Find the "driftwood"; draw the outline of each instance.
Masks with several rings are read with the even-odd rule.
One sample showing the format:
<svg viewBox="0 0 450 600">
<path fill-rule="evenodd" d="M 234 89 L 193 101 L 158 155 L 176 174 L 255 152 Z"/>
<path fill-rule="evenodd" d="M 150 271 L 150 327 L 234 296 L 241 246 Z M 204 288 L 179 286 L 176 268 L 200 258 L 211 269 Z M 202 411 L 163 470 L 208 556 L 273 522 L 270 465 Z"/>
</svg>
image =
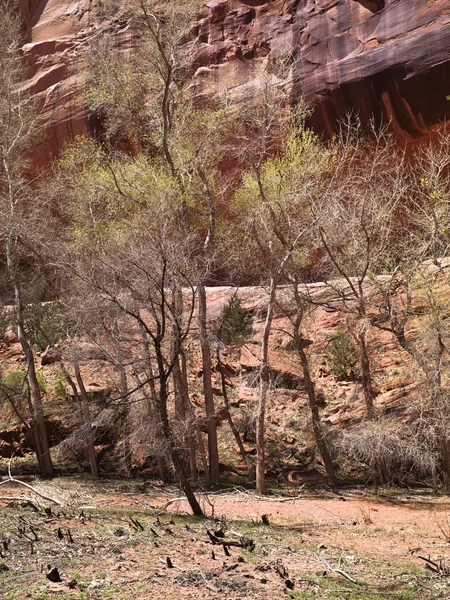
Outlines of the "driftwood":
<svg viewBox="0 0 450 600">
<path fill-rule="evenodd" d="M 322 559 L 319 561 L 322 562 L 330 572 L 336 573 L 340 575 L 349 581 L 356 585 L 361 585 L 360 582 L 359 582 L 354 579 L 343 570 L 339 568 L 333 568 L 326 560 Z"/>
<path fill-rule="evenodd" d="M 159 507 L 158 510 L 158 514 L 162 514 L 171 504 L 184 501 L 187 501 L 187 499 L 184 495 L 183 497 L 180 497 L 172 499 L 166 502 L 163 507 Z"/>
<path fill-rule="evenodd" d="M 450 575 L 450 568 L 444 563 L 442 559 L 438 562 L 432 561 L 429 557 L 419 556 L 416 557 L 423 561 L 427 564 L 425 566 L 434 573 L 443 576 L 443 575 L 447 576 Z"/>
</svg>

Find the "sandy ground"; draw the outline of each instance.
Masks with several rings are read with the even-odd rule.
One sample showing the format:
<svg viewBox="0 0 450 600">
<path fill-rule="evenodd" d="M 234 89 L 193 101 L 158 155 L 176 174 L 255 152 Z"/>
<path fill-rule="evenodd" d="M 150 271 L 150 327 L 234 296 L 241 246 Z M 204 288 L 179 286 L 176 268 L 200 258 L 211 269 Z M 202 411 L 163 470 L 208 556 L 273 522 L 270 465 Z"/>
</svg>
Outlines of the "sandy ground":
<svg viewBox="0 0 450 600">
<path fill-rule="evenodd" d="M 450 502 L 448 498 L 388 491 L 379 498 L 362 489 L 345 490 L 336 495 L 326 490 L 302 491 L 298 498 L 256 497 L 253 493 L 238 489 L 201 496 L 202 505 L 209 518 L 205 520 L 191 519 L 188 504 L 173 490 L 149 488 L 141 483 L 71 481 L 63 479 L 39 483 L 36 488 L 63 501 L 68 508 L 53 507 L 51 516 L 0 500 L 0 542 L 12 540 L 0 561 L 8 565 L 10 571 L 0 578 L 1 600 L 61 598 L 131 600 L 159 600 L 169 598 L 214 598 L 235 599 L 286 598 L 322 598 L 349 597 L 353 599 L 395 598 L 399 600 L 450 598 Z M 255 548 L 232 546 L 228 555 L 221 544 L 213 544 L 207 530 L 214 531 L 224 521 L 227 540 L 253 539 Z M 62 573 L 62 583 L 52 583 L 45 579 L 46 564 L 57 565 Z M 442 573 L 430 573 L 422 557 L 429 558 L 442 567 Z M 2 486 L 2 495 L 16 495 L 23 491 L 9 484 Z M 269 526 L 262 524 L 262 515 L 268 515 Z M 29 547 L 35 531 L 40 538 Z M 75 589 L 68 587 L 72 579 L 76 580 Z M 295 590 L 288 589 L 286 582 L 291 582 Z M 137 518 L 143 529 L 132 523 Z M 175 566 L 168 567 L 167 556 Z M 73 541 L 67 538 L 69 528 Z"/>
</svg>

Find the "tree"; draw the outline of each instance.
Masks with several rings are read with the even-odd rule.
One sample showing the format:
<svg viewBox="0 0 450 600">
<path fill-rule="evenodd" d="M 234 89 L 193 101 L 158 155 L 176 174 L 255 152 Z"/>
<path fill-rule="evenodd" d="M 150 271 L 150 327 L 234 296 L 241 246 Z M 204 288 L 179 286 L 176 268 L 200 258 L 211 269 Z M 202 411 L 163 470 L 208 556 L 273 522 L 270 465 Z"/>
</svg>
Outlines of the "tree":
<svg viewBox="0 0 450 600">
<path fill-rule="evenodd" d="M 449 308 L 448 295 L 450 281 L 448 267 L 449 252 L 448 233 L 449 214 L 448 199 L 450 192 L 450 134 L 444 129 L 438 133 L 438 138 L 423 145 L 414 154 L 404 176 L 408 186 L 408 193 L 402 203 L 402 214 L 409 217 L 401 222 L 403 233 L 394 237 L 387 256 L 394 267 L 383 278 L 374 278 L 377 294 L 373 302 L 374 310 L 371 320 L 372 324 L 379 329 L 392 333 L 402 349 L 408 353 L 423 375 L 420 384 L 421 402 L 410 409 L 415 415 L 414 429 L 417 435 L 431 446 L 439 457 L 446 491 L 450 492 L 450 406 L 446 384 L 448 357 L 447 342 L 450 334 L 447 321 Z"/>
<path fill-rule="evenodd" d="M 150 397 L 156 392 L 156 403 L 162 435 L 168 446 L 177 476 L 195 514 L 203 514 L 184 470 L 183 449 L 178 445 L 169 413 L 169 381 L 184 342 L 190 330 L 196 294 L 193 282 L 198 275 L 192 271 L 190 260 L 195 239 L 191 236 L 183 239 L 178 238 L 177 216 L 174 205 L 178 200 L 178 187 L 167 167 L 150 162 L 142 156 L 136 159 L 120 157 L 114 163 L 107 154 L 103 163 L 103 154 L 94 143 L 87 141 L 66 154 L 61 164 L 68 174 L 66 190 L 70 192 L 71 202 L 64 201 L 71 221 L 66 267 L 95 299 L 97 304 L 122 315 L 151 349 L 154 373 L 122 395 L 126 397 L 145 387 Z M 187 318 L 181 318 L 176 290 L 183 288 L 189 290 L 185 296 Z M 136 360 L 148 361 L 148 357 L 141 355 Z M 72 173 L 78 170 L 78 176 L 74 178 Z M 177 335 L 172 335 L 175 327 Z"/>
<path fill-rule="evenodd" d="M 358 128 L 350 128 L 337 143 L 339 154 L 333 173 L 312 200 L 314 212 L 321 217 L 317 221 L 317 233 L 325 253 L 320 268 L 325 279 L 328 292 L 320 299 L 310 300 L 346 314 L 357 344 L 362 387 L 368 416 L 374 416 L 373 402 L 375 395 L 372 378 L 372 370 L 367 338 L 370 328 L 368 304 L 374 290 L 371 284 L 371 275 L 380 273 L 389 266 L 387 260 L 392 241 L 396 234 L 396 226 L 400 204 L 406 189 L 403 173 L 405 161 L 404 152 L 396 147 L 394 139 L 384 130 L 373 131 L 372 139 L 361 138 Z"/>
<path fill-rule="evenodd" d="M 306 260 L 306 249 L 311 242 L 315 221 L 310 205 L 310 197 L 317 188 L 325 172 L 329 171 L 332 160 L 332 152 L 320 144 L 316 136 L 305 127 L 305 117 L 307 113 L 301 105 L 288 119 L 284 114 L 277 130 L 274 125 L 276 106 L 281 107 L 271 95 L 270 102 L 265 98 L 262 107 L 266 122 L 272 124 L 266 134 L 270 139 L 262 143 L 261 154 L 256 151 L 236 196 L 235 211 L 249 232 L 245 238 L 246 250 L 240 249 L 244 260 L 249 260 L 249 256 L 258 257 L 257 268 L 269 284 L 266 314 L 262 330 L 260 369 L 260 391 L 257 410 L 256 436 L 257 440 L 256 483 L 258 493 L 265 494 L 265 411 L 270 382 L 270 370 L 268 357 L 270 335 L 274 313 L 279 308 L 278 289 L 281 282 L 292 281 L 296 317 L 292 319 L 293 337 L 304 373 L 313 420 L 313 427 L 317 442 L 324 459 L 331 485 L 335 484 L 334 470 L 321 430 L 318 409 L 301 330 L 304 312 L 304 303 L 298 291 L 299 283 Z"/>
<path fill-rule="evenodd" d="M 191 261 L 206 278 L 197 280 L 199 337 L 201 342 L 203 369 L 203 382 L 208 431 L 209 483 L 216 484 L 220 477 L 214 402 L 211 379 L 211 352 L 207 329 L 207 302 L 205 282 L 211 260 L 216 228 L 215 215 L 217 200 L 217 139 L 220 134 L 223 111 L 199 109 L 190 97 L 189 91 L 185 89 L 194 60 L 182 47 L 189 34 L 189 15 L 199 6 L 197 1 L 180 4 L 166 1 L 137 0 L 127 3 L 141 42 L 134 55 L 122 58 L 96 47 L 93 55 L 91 80 L 87 96 L 91 110 L 106 122 L 106 134 L 112 142 L 125 138 L 134 149 L 164 163 L 177 187 L 179 205 L 172 205 L 178 216 L 180 236 L 196 235 L 197 243 L 192 249 Z M 177 355 L 173 375 L 176 381 L 177 395 L 185 397 L 179 404 L 186 413 L 187 391 L 183 386 L 179 359 Z M 206 214 L 206 220 L 197 216 Z"/>
<path fill-rule="evenodd" d="M 24 157 L 32 142 L 33 105 L 23 86 L 25 69 L 20 51 L 21 25 L 14 2 L 8 0 L 0 5 L 0 26 L 3 32 L 0 43 L 0 238 L 6 262 L 6 269 L 14 304 L 15 324 L 19 341 L 26 360 L 27 370 L 27 383 L 30 393 L 30 406 L 34 444 L 41 474 L 45 476 L 52 476 L 54 471 L 50 454 L 50 448 L 41 393 L 36 371 L 34 351 L 27 337 L 24 314 L 26 293 L 34 289 L 33 272 L 39 264 L 39 252 L 41 244 L 43 204 L 41 198 L 34 198 L 27 163 Z M 22 265 L 29 265 L 26 270 Z"/>
</svg>

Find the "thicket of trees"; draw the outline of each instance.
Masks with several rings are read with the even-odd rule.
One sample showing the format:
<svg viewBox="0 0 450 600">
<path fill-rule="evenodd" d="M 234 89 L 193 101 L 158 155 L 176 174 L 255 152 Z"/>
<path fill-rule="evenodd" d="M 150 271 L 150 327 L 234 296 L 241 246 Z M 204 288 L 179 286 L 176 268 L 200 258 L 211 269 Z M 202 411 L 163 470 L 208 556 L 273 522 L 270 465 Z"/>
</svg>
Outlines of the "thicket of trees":
<svg viewBox="0 0 450 600">
<path fill-rule="evenodd" d="M 51 476 L 53 471 L 43 400 L 36 369 L 35 348 L 39 342 L 59 353 L 62 382 L 72 391 L 77 435 L 95 477 L 99 475 L 92 422 L 94 408 L 79 365 L 86 358 L 85 339 L 99 349 L 114 375 L 114 386 L 106 406 L 120 425 L 124 466 L 129 474 L 135 445 L 145 444 L 158 465 L 159 477 L 166 479 L 170 463 L 195 514 L 203 514 L 194 492 L 201 462 L 207 486 L 220 483 L 216 410 L 212 378 L 214 365 L 220 373 L 227 419 L 259 493 L 265 494 L 266 455 L 265 444 L 267 400 L 274 391 L 269 351 L 274 315 L 284 314 L 287 334 L 302 374 L 316 447 L 331 486 L 337 485 L 336 465 L 344 455 L 372 469 L 380 482 L 415 473 L 450 489 L 450 406 L 447 386 L 448 359 L 450 135 L 445 131 L 408 157 L 385 128 L 363 135 L 357 123 L 343 123 L 341 134 L 325 145 L 307 126 L 309 111 L 300 103 L 291 107 L 282 82 L 273 72 L 263 75 L 252 106 L 233 106 L 224 92 L 199 106 L 189 86 L 196 59 L 186 52 L 190 21 L 185 12 L 196 6 L 162 1 L 141 0 L 127 3 L 127 13 L 139 43 L 135 49 L 119 54 L 103 40 L 91 49 L 91 74 L 85 98 L 102 131 L 78 140 L 68 146 L 50 173 L 31 175 L 24 157 L 31 144 L 33 108 L 21 85 L 25 74 L 20 53 L 21 32 L 13 1 L 1 4 L 0 25 L 5 34 L 0 41 L 0 238 L 2 243 L 4 318 L 14 322 L 27 367 L 20 382 L 3 373 L 0 382 L 1 399 L 30 432 L 42 475 Z M 234 297 L 217 322 L 208 321 L 207 283 L 226 280 L 265 286 L 268 295 L 261 330 L 256 416 L 256 461 L 248 456 L 230 412 L 222 353 L 227 346 L 238 346 L 253 335 L 251 317 Z M 368 421 L 360 434 L 331 432 L 322 424 L 306 321 L 317 306 L 341 313 L 344 356 L 343 373 L 347 372 L 349 359 L 360 382 Z M 418 403 L 410 406 L 408 451 L 377 413 L 370 336 L 375 329 L 388 330 L 417 366 Z M 187 363 L 190 345 L 196 341 L 201 349 L 203 398 L 206 417 L 207 449 L 189 387 Z M 51 310 L 42 310 L 41 300 L 51 300 Z M 324 281 L 319 291 L 306 283 Z M 139 435 L 132 429 L 140 421 Z"/>
</svg>

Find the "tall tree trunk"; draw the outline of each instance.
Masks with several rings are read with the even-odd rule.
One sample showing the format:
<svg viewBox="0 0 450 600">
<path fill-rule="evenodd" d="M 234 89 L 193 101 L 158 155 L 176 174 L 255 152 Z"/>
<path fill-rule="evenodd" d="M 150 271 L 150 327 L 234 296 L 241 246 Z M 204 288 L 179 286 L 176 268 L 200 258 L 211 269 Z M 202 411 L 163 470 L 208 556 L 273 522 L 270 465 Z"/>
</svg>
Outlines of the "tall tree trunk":
<svg viewBox="0 0 450 600">
<path fill-rule="evenodd" d="M 189 398 L 180 364 L 180 354 L 182 351 L 182 341 L 180 337 L 180 333 L 183 319 L 183 300 L 181 287 L 176 283 L 173 284 L 173 312 L 176 317 L 172 325 L 172 330 L 170 354 L 171 363 L 173 363 L 172 374 L 175 402 L 175 417 L 179 425 L 179 429 L 180 443 L 185 451 L 182 454 L 185 476 L 188 478 L 191 472 L 189 445 L 189 417 L 188 412 Z"/>
<path fill-rule="evenodd" d="M 357 333 L 360 363 L 362 384 L 367 416 L 370 418 L 374 418 L 374 409 L 373 402 L 376 394 L 373 389 L 372 378 L 372 371 L 370 358 L 368 353 L 366 324 L 368 323 L 367 316 L 365 292 L 362 279 L 358 284 L 358 289 L 359 313 L 362 319 L 359 323 L 360 327 Z"/>
<path fill-rule="evenodd" d="M 33 444 L 37 460 L 40 473 L 45 476 L 45 465 L 43 461 L 43 454 L 41 442 L 40 430 L 38 424 L 34 418 L 31 424 L 31 431 Z"/>
<path fill-rule="evenodd" d="M 374 409 L 373 402 L 375 395 L 372 384 L 371 368 L 367 345 L 366 334 L 364 331 L 358 333 L 358 340 L 362 383 L 367 415 L 369 417 L 374 417 Z"/>
<path fill-rule="evenodd" d="M 258 494 L 265 495 L 265 416 L 267 395 L 270 384 L 270 377 L 268 361 L 269 340 L 273 317 L 274 304 L 276 299 L 277 281 L 273 276 L 271 279 L 267 313 L 262 336 L 260 375 L 260 391 L 257 408 L 256 427 L 256 489 Z"/>
<path fill-rule="evenodd" d="M 196 451 L 195 433 L 196 415 L 190 400 L 188 390 L 188 384 L 187 369 L 186 356 L 184 351 L 182 348 L 181 355 L 181 368 L 184 396 L 189 422 L 189 429 L 187 437 L 189 452 L 189 456 L 190 472 L 192 481 L 198 481 L 198 475 Z"/>
<path fill-rule="evenodd" d="M 175 471 L 180 483 L 180 485 L 185 494 L 194 515 L 199 516 L 205 516 L 196 498 L 191 485 L 184 473 L 183 461 L 178 447 L 173 437 L 169 421 L 167 410 L 168 395 L 167 386 L 167 377 L 165 374 L 165 363 L 163 354 L 159 343 L 155 342 L 155 347 L 156 359 L 159 377 L 158 409 L 161 421 L 162 430 L 164 437 L 168 444 Z"/>
<path fill-rule="evenodd" d="M 147 403 L 149 421 L 151 422 L 155 420 L 155 415 L 158 420 L 158 425 L 161 426 L 158 408 L 159 401 L 155 383 L 152 359 L 150 349 L 150 345 L 147 337 L 145 331 L 141 330 L 142 341 L 144 346 L 146 362 L 147 376 L 149 380 L 149 386 L 151 403 Z M 168 470 L 165 456 L 160 454 L 156 457 L 158 470 L 161 481 L 166 482 L 168 478 Z M 148 402 L 149 400 L 148 395 L 144 389 L 144 394 Z"/>
<path fill-rule="evenodd" d="M 206 291 L 203 283 L 198 285 L 199 309 L 198 316 L 199 334 L 202 352 L 203 382 L 207 421 L 208 441 L 209 476 L 211 485 L 216 485 L 220 479 L 217 433 L 212 386 L 212 375 L 211 354 L 206 325 L 207 312 Z"/>
<path fill-rule="evenodd" d="M 196 424 L 197 440 L 199 452 L 201 459 L 205 476 L 206 485 L 208 488 L 211 484 L 210 480 L 208 464 L 207 455 L 203 439 L 202 433 L 199 422 L 197 420 Z"/>
<path fill-rule="evenodd" d="M 175 400 L 175 417 L 179 425 L 179 441 L 181 446 L 183 447 L 182 460 L 184 467 L 184 472 L 186 477 L 190 477 L 190 471 L 188 437 L 188 430 L 189 426 L 184 395 L 182 375 L 178 356 L 171 358 L 174 363 L 172 371 L 172 376 Z"/>
<path fill-rule="evenodd" d="M 78 359 L 75 359 L 73 363 L 76 381 L 80 392 L 83 423 L 87 430 L 86 448 L 90 465 L 91 471 L 93 477 L 99 477 L 99 471 L 95 449 L 94 431 L 92 425 L 89 402 L 89 398 L 81 374 Z"/>
<path fill-rule="evenodd" d="M 127 477 L 131 477 L 132 473 L 132 456 L 130 440 L 130 412 L 127 397 L 123 409 L 122 416 L 123 420 L 122 427 L 124 439 L 124 452 L 123 456 L 124 466 Z M 128 387 L 127 374 L 124 366 L 120 363 L 119 367 L 120 371 L 121 389 L 122 396 L 125 396 L 128 392 Z"/>
<path fill-rule="evenodd" d="M 41 392 L 39 386 L 34 359 L 34 353 L 25 335 L 23 310 L 21 293 L 15 270 L 14 262 L 9 241 L 6 246 L 6 254 L 8 274 L 14 290 L 15 302 L 15 311 L 18 339 L 26 360 L 27 372 L 27 379 L 30 392 L 33 411 L 32 418 L 35 424 L 33 428 L 35 432 L 35 447 L 40 473 L 45 477 L 52 477 L 54 474 L 54 468 L 51 460 L 49 439 L 46 427 Z"/>
<path fill-rule="evenodd" d="M 440 445 L 439 452 L 440 450 L 441 463 L 443 478 L 443 486 L 446 494 L 450 494 L 450 443 L 447 438 L 445 433 L 442 433 L 440 437 Z"/>
</svg>

